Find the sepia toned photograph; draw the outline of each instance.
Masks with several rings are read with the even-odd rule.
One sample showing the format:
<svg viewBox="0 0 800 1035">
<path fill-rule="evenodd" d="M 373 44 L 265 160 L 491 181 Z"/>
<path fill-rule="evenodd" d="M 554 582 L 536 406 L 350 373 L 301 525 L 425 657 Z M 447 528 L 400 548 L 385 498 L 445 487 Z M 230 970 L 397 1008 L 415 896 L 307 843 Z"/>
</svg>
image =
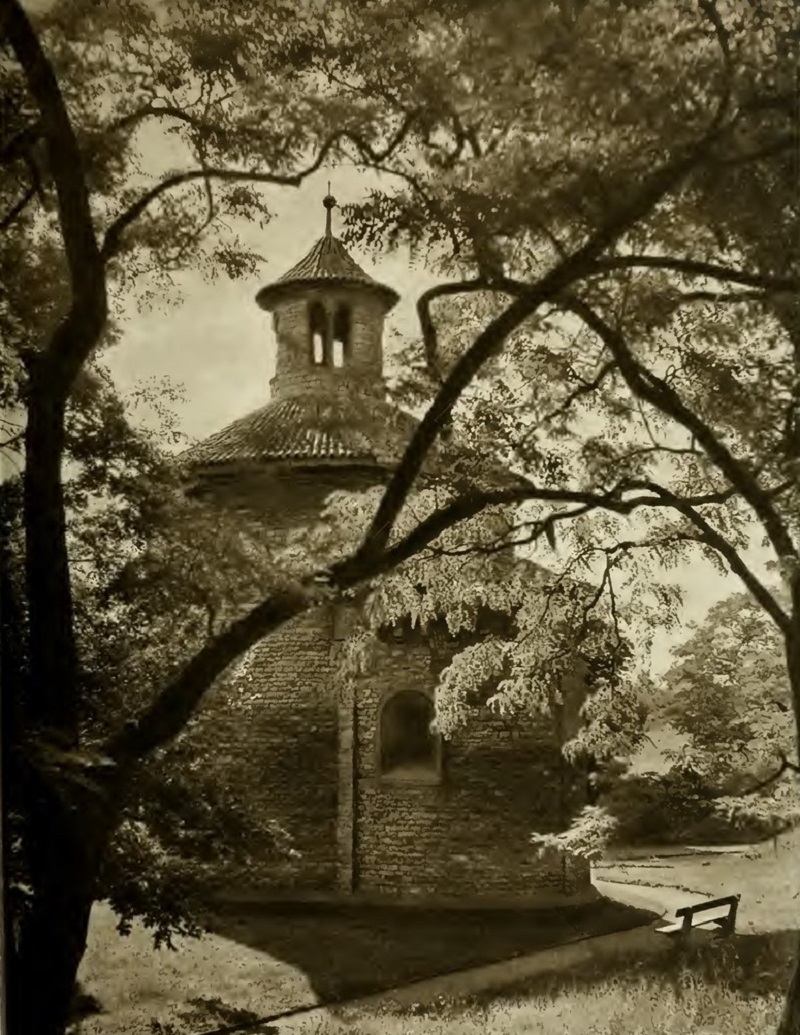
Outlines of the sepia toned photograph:
<svg viewBox="0 0 800 1035">
<path fill-rule="evenodd" d="M 2 803 L 1 1035 L 800 1035 L 800 7 L 795 0 L 0 0 L 0 799 Z"/>
</svg>

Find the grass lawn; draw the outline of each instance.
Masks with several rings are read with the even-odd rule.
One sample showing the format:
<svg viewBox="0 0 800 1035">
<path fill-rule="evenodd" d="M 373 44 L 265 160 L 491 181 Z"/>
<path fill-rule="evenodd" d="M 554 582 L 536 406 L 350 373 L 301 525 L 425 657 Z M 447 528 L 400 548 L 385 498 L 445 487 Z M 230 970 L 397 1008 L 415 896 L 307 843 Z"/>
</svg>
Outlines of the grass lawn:
<svg viewBox="0 0 800 1035">
<path fill-rule="evenodd" d="M 356 1035 L 527 1035 L 683 1035 L 764 1035 L 775 1031 L 787 980 L 786 946 L 773 945 L 770 953 L 763 946 L 742 965 L 742 938 L 737 946 L 720 952 L 720 943 L 683 961 L 676 955 L 652 958 L 645 963 L 629 965 L 622 973 L 601 967 L 575 975 L 557 975 L 488 999 L 401 1012 L 388 1010 L 367 1015 L 351 1014 L 307 1030 L 322 1035 L 343 1030 Z M 292 1027 L 292 1032 L 303 1032 L 303 1026 Z M 769 970 L 764 969 L 765 957 L 769 957 Z"/>
<path fill-rule="evenodd" d="M 359 996 L 453 970 L 501 960 L 577 938 L 635 927 L 652 919 L 648 914 L 605 901 L 590 906 L 559 911 L 493 910 L 489 911 L 370 908 L 229 908 L 215 921 L 213 933 L 199 940 L 180 940 L 177 951 L 153 950 L 149 934 L 139 926 L 127 938 L 119 938 L 111 910 L 101 905 L 94 910 L 87 952 L 79 975 L 86 992 L 98 998 L 104 1012 L 83 1019 L 81 1035 L 107 1035 L 111 1033 L 196 1032 L 248 1017 L 268 1016 L 292 1009 Z"/>
<path fill-rule="evenodd" d="M 86 990 L 99 998 L 105 1011 L 82 1021 L 81 1035 L 195 1035 L 301 1007 L 353 997 L 455 969 L 503 959 L 578 937 L 647 922 L 647 918 L 609 903 L 600 909 L 574 910 L 568 918 L 549 913 L 366 909 L 230 908 L 216 920 L 215 932 L 198 941 L 181 941 L 178 952 L 154 951 L 149 935 L 139 927 L 124 940 L 116 934 L 111 912 L 100 905 L 95 911 L 81 977 Z M 250 1028 L 251 1032 L 331 1035 L 343 1031 L 364 1035 L 509 1035 L 513 1033 L 591 1035 L 762 1035 L 774 1031 L 796 947 L 800 918 L 800 833 L 774 847 L 763 846 L 756 857 L 726 855 L 676 857 L 603 866 L 597 876 L 642 884 L 672 886 L 711 895 L 742 894 L 737 937 L 642 959 L 613 959 L 485 997 L 411 1009 L 385 1008 L 358 1013 L 341 1006 Z"/>
<path fill-rule="evenodd" d="M 677 951 L 644 960 L 608 960 L 576 973 L 543 976 L 520 987 L 460 1001 L 441 1000 L 424 1006 L 414 1005 L 400 1009 L 390 1004 L 370 1009 L 336 1008 L 272 1023 L 254 1025 L 248 1030 L 266 1035 L 440 1035 L 620 1035 L 766 1035 L 775 1031 L 788 978 L 791 949 L 784 936 L 742 936 L 729 943 L 713 942 L 683 953 Z M 226 1024 L 256 1019 L 256 1014 L 237 1013 L 211 1003 L 197 1004 L 183 1014 L 184 1027 L 155 1027 L 157 1035 L 209 1032 Z"/>
</svg>

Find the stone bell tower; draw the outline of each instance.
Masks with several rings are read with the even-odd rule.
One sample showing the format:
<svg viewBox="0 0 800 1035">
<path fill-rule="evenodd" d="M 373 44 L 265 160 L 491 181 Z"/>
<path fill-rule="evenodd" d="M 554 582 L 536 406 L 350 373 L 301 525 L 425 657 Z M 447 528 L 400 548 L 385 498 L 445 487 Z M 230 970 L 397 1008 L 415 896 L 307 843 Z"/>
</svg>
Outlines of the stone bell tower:
<svg viewBox="0 0 800 1035">
<path fill-rule="evenodd" d="M 263 288 L 257 295 L 258 305 L 272 313 L 277 346 L 276 373 L 271 382 L 271 395 L 274 400 L 286 399 L 313 393 L 328 395 L 365 393 L 383 400 L 383 329 L 385 316 L 399 298 L 395 291 L 376 282 L 362 270 L 332 233 L 332 210 L 337 203 L 329 193 L 323 201 L 326 211 L 325 235 L 318 240 L 308 254 L 277 281 Z"/>
<path fill-rule="evenodd" d="M 399 459 L 415 425 L 413 418 L 387 402 L 383 374 L 383 337 L 385 317 L 400 297 L 393 289 L 375 281 L 354 260 L 332 230 L 332 211 L 337 203 L 329 192 L 323 200 L 326 232 L 294 267 L 258 292 L 257 303 L 271 315 L 277 348 L 275 374 L 270 383 L 270 399 L 264 407 L 238 420 L 186 452 L 183 458 L 192 479 L 191 492 L 234 507 L 254 510 L 278 526 L 306 517 L 323 505 L 324 498 L 336 488 L 360 489 L 383 482 Z"/>
</svg>

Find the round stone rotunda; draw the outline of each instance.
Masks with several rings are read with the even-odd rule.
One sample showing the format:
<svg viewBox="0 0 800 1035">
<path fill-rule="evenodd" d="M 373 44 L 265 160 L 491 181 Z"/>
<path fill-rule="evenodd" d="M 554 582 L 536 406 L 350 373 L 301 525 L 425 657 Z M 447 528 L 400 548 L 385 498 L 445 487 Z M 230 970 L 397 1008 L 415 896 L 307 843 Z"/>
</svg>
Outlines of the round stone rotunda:
<svg viewBox="0 0 800 1035">
<path fill-rule="evenodd" d="M 375 663 L 345 691 L 337 679 L 338 658 L 358 605 L 314 609 L 267 636 L 251 653 L 247 690 L 224 679 L 210 692 L 191 736 L 205 739 L 217 778 L 244 806 L 254 831 L 280 826 L 292 851 L 265 854 L 231 882 L 230 896 L 253 898 L 340 899 L 405 903 L 555 905 L 592 899 L 588 865 L 562 858 L 540 859 L 530 843 L 531 832 L 561 829 L 582 801 L 584 782 L 563 760 L 550 723 L 513 722 L 491 712 L 445 743 L 431 731 L 438 674 L 460 646 L 446 635 L 405 627 L 384 630 Z M 256 295 L 259 305 L 271 314 L 278 349 L 269 402 L 190 449 L 183 457 L 190 473 L 189 492 L 218 506 L 245 509 L 281 536 L 319 511 L 330 491 L 370 487 L 385 482 L 415 427 L 415 419 L 388 402 L 383 375 L 383 333 L 386 316 L 398 300 L 397 292 L 368 276 L 331 232 L 333 200 L 325 196 L 326 231 L 302 260 Z M 566 701 L 582 699 L 583 680 L 577 671 L 573 686 L 563 687 Z"/>
</svg>

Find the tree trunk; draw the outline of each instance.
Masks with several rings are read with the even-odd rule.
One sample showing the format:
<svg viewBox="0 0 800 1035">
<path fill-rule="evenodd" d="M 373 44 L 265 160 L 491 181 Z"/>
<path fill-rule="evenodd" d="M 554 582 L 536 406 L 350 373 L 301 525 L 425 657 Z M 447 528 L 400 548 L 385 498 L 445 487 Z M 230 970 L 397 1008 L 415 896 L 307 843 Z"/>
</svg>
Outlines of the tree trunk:
<svg viewBox="0 0 800 1035">
<path fill-rule="evenodd" d="M 798 934 L 797 951 L 794 972 L 787 993 L 777 1035 L 800 1035 L 800 934 Z"/>
<path fill-rule="evenodd" d="M 65 743 L 77 741 L 77 665 L 70 572 L 66 541 L 66 521 L 61 470 L 64 441 L 64 404 L 54 400 L 47 372 L 42 367 L 31 376 L 27 415 L 24 490 L 25 555 L 30 671 L 25 697 L 26 724 L 31 731 L 46 729 L 57 730 Z"/>
<path fill-rule="evenodd" d="M 21 910 L 13 952 L 9 954 L 8 991 L 9 1031 L 14 1035 L 63 1035 L 69 1022 L 78 969 L 85 951 L 89 920 L 103 857 L 119 816 L 120 787 L 104 788 L 85 781 L 60 780 L 58 784 L 30 766 L 19 790 L 24 797 L 24 841 L 25 867 L 32 894 L 29 907 Z"/>
<path fill-rule="evenodd" d="M 800 745 L 800 610 L 796 606 L 800 596 L 800 576 L 795 575 L 792 588 L 793 594 L 793 614 L 792 631 L 787 638 L 786 649 L 787 665 L 797 732 L 797 740 Z M 798 933 L 798 940 L 794 971 L 786 996 L 784 1008 L 778 1030 L 778 1035 L 800 1035 L 800 933 Z"/>
<path fill-rule="evenodd" d="M 77 862 L 63 861 L 61 879 L 51 885 L 46 894 L 37 894 L 34 908 L 22 924 L 14 968 L 8 972 L 8 1027 L 12 1035 L 63 1035 L 69 1022 L 77 973 L 85 949 L 92 898 L 85 890 L 85 874 L 76 874 Z"/>
</svg>

